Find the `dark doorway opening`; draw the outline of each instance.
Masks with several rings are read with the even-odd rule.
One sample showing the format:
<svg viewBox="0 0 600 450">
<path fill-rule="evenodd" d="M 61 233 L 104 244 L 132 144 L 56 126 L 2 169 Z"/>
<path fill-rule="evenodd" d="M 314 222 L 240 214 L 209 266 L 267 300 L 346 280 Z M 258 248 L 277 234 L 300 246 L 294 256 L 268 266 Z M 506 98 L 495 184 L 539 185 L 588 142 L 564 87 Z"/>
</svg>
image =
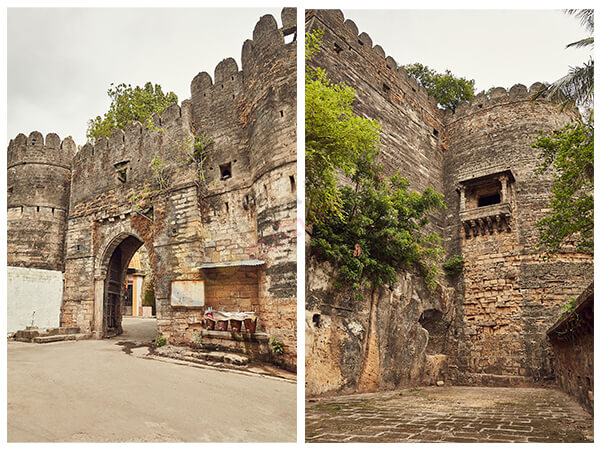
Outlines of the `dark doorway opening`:
<svg viewBox="0 0 600 450">
<path fill-rule="evenodd" d="M 428 341 L 426 351 L 427 354 L 444 354 L 446 349 L 448 325 L 443 319 L 441 311 L 436 309 L 426 309 L 418 320 L 421 326 L 428 331 Z"/>
<path fill-rule="evenodd" d="M 110 337 L 118 335 L 123 332 L 122 323 L 122 319 L 133 299 L 132 294 L 128 295 L 127 271 L 130 261 L 139 248 L 144 243 L 134 236 L 128 236 L 114 249 L 108 263 L 107 274 L 105 281 L 103 305 L 103 333 L 104 337 Z"/>
</svg>

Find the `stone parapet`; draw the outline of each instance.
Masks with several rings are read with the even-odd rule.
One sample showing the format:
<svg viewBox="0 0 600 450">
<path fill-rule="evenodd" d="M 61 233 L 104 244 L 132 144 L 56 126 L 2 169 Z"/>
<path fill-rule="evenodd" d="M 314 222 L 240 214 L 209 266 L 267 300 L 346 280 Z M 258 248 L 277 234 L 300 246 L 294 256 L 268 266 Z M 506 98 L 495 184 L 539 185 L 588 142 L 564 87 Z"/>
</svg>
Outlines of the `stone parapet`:
<svg viewBox="0 0 600 450">
<path fill-rule="evenodd" d="M 473 236 L 497 233 L 504 231 L 511 231 L 510 218 L 511 220 L 512 209 L 510 203 L 502 203 L 460 211 L 459 216 L 464 228 L 467 238 Z"/>
</svg>

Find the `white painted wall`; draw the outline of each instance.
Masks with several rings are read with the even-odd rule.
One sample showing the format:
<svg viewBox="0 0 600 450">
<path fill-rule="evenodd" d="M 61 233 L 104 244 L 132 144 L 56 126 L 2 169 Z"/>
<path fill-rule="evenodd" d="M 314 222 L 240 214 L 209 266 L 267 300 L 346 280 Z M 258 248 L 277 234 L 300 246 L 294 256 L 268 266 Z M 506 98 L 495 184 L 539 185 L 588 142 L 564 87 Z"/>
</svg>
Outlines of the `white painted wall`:
<svg viewBox="0 0 600 450">
<path fill-rule="evenodd" d="M 59 271 L 13 267 L 8 266 L 7 271 L 7 332 L 15 332 L 33 324 L 39 328 L 59 327 L 60 313 L 63 291 L 63 273 Z"/>
</svg>

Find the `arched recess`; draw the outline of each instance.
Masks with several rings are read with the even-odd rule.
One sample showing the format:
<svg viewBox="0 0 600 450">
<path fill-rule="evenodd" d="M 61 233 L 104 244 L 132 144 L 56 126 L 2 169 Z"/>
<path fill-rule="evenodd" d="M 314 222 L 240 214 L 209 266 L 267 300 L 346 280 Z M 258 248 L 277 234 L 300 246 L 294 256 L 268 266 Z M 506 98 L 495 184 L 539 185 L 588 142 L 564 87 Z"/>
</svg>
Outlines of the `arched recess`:
<svg viewBox="0 0 600 450">
<path fill-rule="evenodd" d="M 125 292 L 125 284 L 127 268 L 131 259 L 138 249 L 143 245 L 143 241 L 134 233 L 121 232 L 101 247 L 95 268 L 94 303 L 94 337 L 99 338 L 114 336 L 122 333 L 122 314 L 121 307 Z"/>
<path fill-rule="evenodd" d="M 443 319 L 443 315 L 441 311 L 437 309 L 426 309 L 421 315 L 419 319 L 420 324 L 428 333 L 428 341 L 426 351 L 427 354 L 445 354 L 447 342 L 449 324 Z"/>
</svg>

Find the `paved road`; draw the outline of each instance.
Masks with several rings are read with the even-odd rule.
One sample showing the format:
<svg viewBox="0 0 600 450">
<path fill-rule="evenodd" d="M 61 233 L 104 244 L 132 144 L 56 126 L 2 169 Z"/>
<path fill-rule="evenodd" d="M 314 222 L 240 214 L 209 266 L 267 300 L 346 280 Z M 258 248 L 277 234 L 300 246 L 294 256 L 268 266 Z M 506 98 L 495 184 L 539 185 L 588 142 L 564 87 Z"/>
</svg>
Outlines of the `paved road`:
<svg viewBox="0 0 600 450">
<path fill-rule="evenodd" d="M 328 398 L 306 403 L 306 442 L 570 442 L 593 442 L 593 418 L 564 393 L 552 389 L 450 387 L 434 387 L 373 394 L 361 394 Z"/>
<path fill-rule="evenodd" d="M 249 374 L 243 374 L 195 367 L 145 358 L 148 350 L 117 344 L 123 341 L 151 340 L 155 337 L 156 321 L 149 319 L 124 319 L 124 335 L 108 340 L 73 341 L 44 344 L 8 343 L 7 355 L 8 411 L 8 442 L 211 442 L 296 441 L 296 383 Z"/>
</svg>

